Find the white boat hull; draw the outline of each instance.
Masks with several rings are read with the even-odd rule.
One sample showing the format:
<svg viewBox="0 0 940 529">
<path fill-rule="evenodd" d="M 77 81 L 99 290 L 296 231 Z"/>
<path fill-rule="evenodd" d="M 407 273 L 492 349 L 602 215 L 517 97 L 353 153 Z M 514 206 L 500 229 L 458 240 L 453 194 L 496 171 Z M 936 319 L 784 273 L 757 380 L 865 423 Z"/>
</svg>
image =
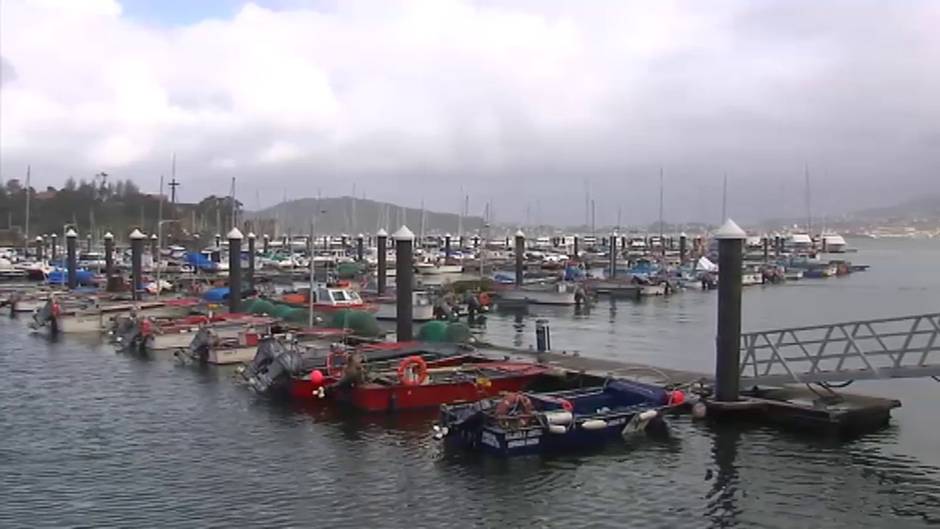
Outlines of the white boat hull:
<svg viewBox="0 0 940 529">
<path fill-rule="evenodd" d="M 744 273 L 742 276 L 742 285 L 745 286 L 759 285 L 763 283 L 763 279 L 761 274 L 757 273 Z"/>
<path fill-rule="evenodd" d="M 666 284 L 661 282 L 660 284 L 650 285 L 642 285 L 639 293 L 641 297 L 662 296 L 666 295 Z"/>
<path fill-rule="evenodd" d="M 572 305 L 576 304 L 574 292 L 565 291 L 537 290 L 520 289 L 516 288 L 505 291 L 501 293 L 501 300 L 516 303 L 525 303 L 547 305 Z"/>
<path fill-rule="evenodd" d="M 397 303 L 380 303 L 374 317 L 380 320 L 397 320 Z M 413 307 L 413 321 L 423 322 L 432 320 L 434 317 L 433 306 L 429 305 L 417 305 Z"/>
<path fill-rule="evenodd" d="M 224 348 L 214 349 L 210 350 L 207 360 L 209 364 L 220 365 L 238 364 L 252 361 L 258 348 L 254 346 L 243 346 L 245 347 Z"/>
</svg>

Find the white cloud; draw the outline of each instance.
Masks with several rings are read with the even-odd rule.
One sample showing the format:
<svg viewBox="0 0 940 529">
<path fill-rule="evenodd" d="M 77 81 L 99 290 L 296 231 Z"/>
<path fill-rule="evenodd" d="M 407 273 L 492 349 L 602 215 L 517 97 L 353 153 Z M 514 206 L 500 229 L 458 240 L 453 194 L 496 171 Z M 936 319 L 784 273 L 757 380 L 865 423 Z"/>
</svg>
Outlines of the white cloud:
<svg viewBox="0 0 940 529">
<path fill-rule="evenodd" d="M 178 153 L 182 168 L 197 176 L 225 170 L 262 189 L 277 177 L 279 189 L 306 182 L 310 173 L 363 179 L 375 187 L 369 196 L 397 199 L 430 176 L 449 189 L 473 176 L 505 186 L 508 192 L 564 188 L 563 184 L 544 185 L 544 170 L 553 169 L 562 183 L 590 178 L 610 195 L 636 193 L 638 184 L 624 177 L 663 164 L 684 166 L 688 185 L 732 166 L 754 178 L 774 178 L 788 162 L 795 168 L 835 152 L 846 158 L 869 154 L 893 137 L 888 160 L 917 159 L 940 118 L 934 94 L 940 83 L 931 63 L 940 53 L 936 4 L 848 4 L 701 2 L 558 2 L 480 3 L 467 0 L 420 0 L 389 3 L 339 1 L 329 13 L 308 9 L 277 11 L 247 3 L 232 17 L 176 27 L 147 26 L 127 18 L 116 0 L 5 0 L 0 24 L 0 48 L 5 74 L 0 103 L 0 146 L 3 172 L 19 171 L 20 164 L 48 165 L 48 183 L 97 170 L 151 175 L 165 170 L 170 151 Z M 901 143 L 891 131 L 894 118 L 910 114 Z M 540 199 L 562 205 L 569 198 L 564 191 Z M 881 157 L 868 165 L 890 167 Z M 931 165 L 926 159 L 908 174 Z M 835 173 L 841 160 L 828 160 Z M 889 16 L 893 24 L 876 24 Z"/>
</svg>

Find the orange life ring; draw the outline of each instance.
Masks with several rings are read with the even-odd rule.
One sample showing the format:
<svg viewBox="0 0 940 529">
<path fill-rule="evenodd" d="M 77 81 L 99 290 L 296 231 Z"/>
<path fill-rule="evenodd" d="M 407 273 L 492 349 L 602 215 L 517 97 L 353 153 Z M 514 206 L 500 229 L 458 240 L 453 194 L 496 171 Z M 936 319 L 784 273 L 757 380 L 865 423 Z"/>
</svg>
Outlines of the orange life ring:
<svg viewBox="0 0 940 529">
<path fill-rule="evenodd" d="M 331 350 L 326 359 L 326 370 L 329 376 L 336 378 L 340 378 L 343 374 L 349 359 L 349 353 L 344 350 Z M 336 362 L 340 358 L 344 360 L 340 363 Z"/>
<path fill-rule="evenodd" d="M 489 294 L 486 292 L 482 292 L 479 296 L 479 301 L 481 305 L 486 306 L 490 305 L 491 304 L 491 300 Z"/>
<path fill-rule="evenodd" d="M 407 357 L 400 362 L 397 372 L 400 383 L 407 386 L 414 386 L 423 384 L 428 378 L 427 362 L 421 357 L 416 355 Z"/>
<path fill-rule="evenodd" d="M 532 415 L 534 408 L 530 398 L 521 393 L 509 393 L 498 403 L 495 410 L 495 413 L 498 417 L 528 415 Z"/>
</svg>

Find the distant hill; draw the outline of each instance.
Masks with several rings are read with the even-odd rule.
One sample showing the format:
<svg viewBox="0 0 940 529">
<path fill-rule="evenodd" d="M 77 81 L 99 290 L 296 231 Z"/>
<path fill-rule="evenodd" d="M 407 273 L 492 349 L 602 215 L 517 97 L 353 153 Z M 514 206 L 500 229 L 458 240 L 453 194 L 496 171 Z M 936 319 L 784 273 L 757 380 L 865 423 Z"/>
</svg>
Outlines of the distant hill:
<svg viewBox="0 0 940 529">
<path fill-rule="evenodd" d="M 289 230 L 295 233 L 307 233 L 316 215 L 316 232 L 345 233 L 352 235 L 359 233 L 371 234 L 387 226 L 389 232 L 393 232 L 402 224 L 406 224 L 413 232 L 418 233 L 421 225 L 421 209 L 405 208 L 389 203 L 343 196 L 330 198 L 306 198 L 285 202 L 269 208 L 244 214 L 246 219 L 253 219 L 259 222 L 276 222 L 281 233 Z M 425 233 L 448 233 L 457 234 L 460 222 L 457 214 L 425 211 Z M 479 230 L 483 222 L 482 217 L 463 217 L 463 231 L 467 233 Z"/>
<path fill-rule="evenodd" d="M 875 220 L 892 219 L 931 219 L 940 220 L 940 194 L 934 194 L 918 197 L 892 206 L 866 209 L 855 212 L 851 216 L 858 218 Z"/>
</svg>

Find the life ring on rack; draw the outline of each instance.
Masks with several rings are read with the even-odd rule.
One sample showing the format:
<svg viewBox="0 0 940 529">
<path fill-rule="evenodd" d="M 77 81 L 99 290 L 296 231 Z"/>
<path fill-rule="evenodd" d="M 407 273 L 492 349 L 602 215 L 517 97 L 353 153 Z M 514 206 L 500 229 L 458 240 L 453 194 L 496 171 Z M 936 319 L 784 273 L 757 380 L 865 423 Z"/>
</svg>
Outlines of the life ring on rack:
<svg viewBox="0 0 940 529">
<path fill-rule="evenodd" d="M 397 370 L 398 378 L 401 384 L 407 386 L 413 386 L 420 385 L 427 381 L 428 377 L 428 370 L 426 361 L 421 356 L 410 356 L 402 360 L 399 365 Z"/>
<path fill-rule="evenodd" d="M 534 412 L 534 407 L 530 398 L 522 393 L 509 393 L 496 405 L 495 414 L 497 417 L 501 417 L 526 415 L 530 415 Z"/>
<path fill-rule="evenodd" d="M 326 369 L 327 373 L 330 377 L 339 378 L 343 375 L 345 369 L 348 363 L 349 354 L 346 350 L 340 349 L 332 349 L 326 357 Z"/>
</svg>

